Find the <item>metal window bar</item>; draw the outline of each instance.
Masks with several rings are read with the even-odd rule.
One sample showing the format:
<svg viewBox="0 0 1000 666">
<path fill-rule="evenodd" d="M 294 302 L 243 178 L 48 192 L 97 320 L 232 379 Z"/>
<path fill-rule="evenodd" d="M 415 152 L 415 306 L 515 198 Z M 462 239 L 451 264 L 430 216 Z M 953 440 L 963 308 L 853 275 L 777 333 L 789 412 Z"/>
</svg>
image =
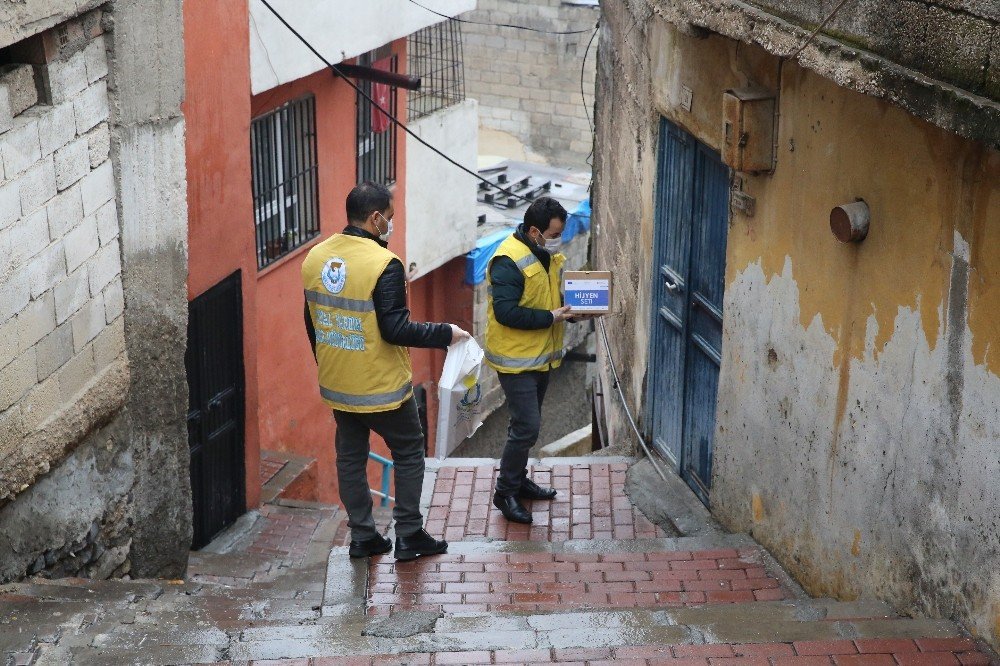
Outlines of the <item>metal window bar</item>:
<svg viewBox="0 0 1000 666">
<path fill-rule="evenodd" d="M 289 102 L 275 110 L 253 120 L 251 126 L 252 187 L 254 208 L 258 270 L 262 269 L 319 234 L 318 174 L 317 165 L 315 99 L 311 96 Z"/>
<path fill-rule="evenodd" d="M 395 465 L 392 461 L 372 452 L 368 452 L 369 459 L 376 461 L 382 465 L 381 491 L 370 489 L 371 494 L 381 498 L 380 506 L 387 507 L 390 501 L 395 502 L 395 498 L 389 495 L 390 485 L 390 472 Z"/>
<path fill-rule="evenodd" d="M 421 77 L 421 89 L 408 94 L 408 117 L 411 121 L 465 100 L 464 67 L 461 24 L 455 21 L 446 21 L 414 32 L 408 39 L 408 73 Z"/>
<path fill-rule="evenodd" d="M 390 121 L 388 128 L 380 132 L 375 131 L 373 127 L 373 112 L 378 112 L 360 92 L 357 96 L 357 126 L 358 140 L 357 167 L 356 171 L 358 183 L 368 180 L 383 184 L 395 183 L 396 177 L 397 134 L 395 125 Z M 391 47 L 385 46 L 358 57 L 357 65 L 370 66 L 386 57 L 390 57 L 390 71 L 398 73 L 398 56 L 391 54 Z M 397 104 L 398 92 L 396 88 L 390 88 L 388 109 L 394 117 L 398 117 Z M 372 96 L 373 85 L 372 81 L 358 80 L 357 84 L 365 94 Z"/>
</svg>

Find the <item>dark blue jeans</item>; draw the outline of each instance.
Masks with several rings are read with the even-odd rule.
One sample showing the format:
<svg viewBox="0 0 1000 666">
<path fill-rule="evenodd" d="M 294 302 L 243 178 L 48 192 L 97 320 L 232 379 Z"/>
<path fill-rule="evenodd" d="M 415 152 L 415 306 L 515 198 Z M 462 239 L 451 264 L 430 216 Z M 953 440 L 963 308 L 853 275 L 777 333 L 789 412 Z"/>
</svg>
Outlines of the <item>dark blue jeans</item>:
<svg viewBox="0 0 1000 666">
<path fill-rule="evenodd" d="M 498 373 L 499 381 L 505 394 L 510 417 L 507 441 L 502 454 L 498 481 L 496 487 L 496 493 L 503 496 L 516 495 L 520 489 L 527 472 L 526 468 L 530 450 L 537 442 L 541 421 L 541 409 L 549 378 L 549 371 L 532 371 L 514 374 Z"/>
</svg>

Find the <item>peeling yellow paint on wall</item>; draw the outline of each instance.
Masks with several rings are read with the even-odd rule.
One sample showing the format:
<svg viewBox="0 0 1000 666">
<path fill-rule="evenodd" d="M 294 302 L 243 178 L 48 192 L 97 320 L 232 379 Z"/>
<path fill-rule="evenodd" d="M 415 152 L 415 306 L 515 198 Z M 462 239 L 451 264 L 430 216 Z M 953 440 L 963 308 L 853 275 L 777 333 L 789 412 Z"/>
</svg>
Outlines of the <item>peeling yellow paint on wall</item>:
<svg viewBox="0 0 1000 666">
<path fill-rule="evenodd" d="M 854 557 L 859 557 L 861 554 L 861 540 L 862 536 L 860 530 L 855 530 L 853 543 L 851 548 L 851 552 Z"/>
<path fill-rule="evenodd" d="M 901 306 L 920 312 L 924 333 L 932 348 L 937 346 L 941 313 L 946 311 L 955 230 L 973 246 L 969 311 L 975 361 L 996 366 L 1000 337 L 1000 309 L 997 305 L 1000 271 L 1000 154 L 937 128 L 888 103 L 847 90 L 796 65 L 786 64 L 783 69 L 776 171 L 773 175 L 746 176 L 744 190 L 756 199 L 756 216 L 734 216 L 728 240 L 727 285 L 751 263 L 760 261 L 767 276 L 780 275 L 786 257 L 796 258 L 796 278 L 801 294 L 800 320 L 805 328 L 819 315 L 825 328 L 840 342 L 832 364 L 843 369 L 844 358 L 861 358 L 864 353 L 866 322 L 873 314 L 878 325 L 874 351 L 877 355 L 894 333 L 894 321 Z M 659 110 L 713 148 L 722 146 L 721 98 L 723 89 L 754 85 L 775 89 L 778 62 L 758 48 L 738 44 L 717 36 L 698 41 L 669 31 L 650 41 L 654 79 L 671 77 L 670 62 L 698 62 L 698 69 L 684 69 L 676 81 L 694 90 L 692 111 L 686 113 L 671 97 L 679 85 L 654 86 L 654 98 Z M 840 244 L 828 229 L 831 208 L 863 197 L 872 211 L 871 231 L 861 244 Z"/>
</svg>

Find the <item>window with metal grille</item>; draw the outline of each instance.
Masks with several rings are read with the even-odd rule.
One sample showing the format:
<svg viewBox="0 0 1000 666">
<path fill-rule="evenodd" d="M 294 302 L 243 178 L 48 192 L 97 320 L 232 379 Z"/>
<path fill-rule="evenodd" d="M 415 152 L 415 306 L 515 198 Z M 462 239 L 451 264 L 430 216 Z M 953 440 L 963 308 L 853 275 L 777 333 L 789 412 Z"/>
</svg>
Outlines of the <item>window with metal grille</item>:
<svg viewBox="0 0 1000 666">
<path fill-rule="evenodd" d="M 390 184 L 396 180 L 396 129 L 391 119 L 368 101 L 362 94 L 357 94 L 357 132 L 358 136 L 357 169 L 357 182 L 372 181 L 382 184 Z M 389 112 L 392 116 L 397 117 L 397 101 L 396 89 L 388 85 L 358 79 L 357 84 L 361 90 Z M 398 57 L 391 52 L 391 48 L 387 45 L 358 57 L 357 64 L 398 73 Z"/>
<path fill-rule="evenodd" d="M 315 109 L 315 98 L 310 96 L 289 103 L 251 122 L 252 181 L 257 247 L 258 268 L 262 269 L 319 234 L 319 217 Z"/>
<path fill-rule="evenodd" d="M 410 92 L 408 98 L 408 117 L 411 121 L 465 100 L 464 72 L 461 27 L 458 21 L 446 21 L 414 32 L 408 39 L 408 73 L 421 78 L 421 89 Z"/>
</svg>

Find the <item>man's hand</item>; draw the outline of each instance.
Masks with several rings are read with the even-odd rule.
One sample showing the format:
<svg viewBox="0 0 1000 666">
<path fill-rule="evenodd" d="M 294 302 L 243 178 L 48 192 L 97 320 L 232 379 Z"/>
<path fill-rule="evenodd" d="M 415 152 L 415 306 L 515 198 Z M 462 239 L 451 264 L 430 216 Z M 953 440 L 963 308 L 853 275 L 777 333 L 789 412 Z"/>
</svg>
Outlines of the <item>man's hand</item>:
<svg viewBox="0 0 1000 666">
<path fill-rule="evenodd" d="M 451 344 L 453 345 L 463 340 L 470 338 L 472 336 L 466 331 L 458 326 L 453 324 L 449 324 L 452 330 L 452 335 Z"/>
<path fill-rule="evenodd" d="M 553 323 L 556 323 L 568 320 L 573 315 L 569 314 L 572 306 L 563 306 L 554 310 L 550 311 L 553 317 Z"/>
</svg>

